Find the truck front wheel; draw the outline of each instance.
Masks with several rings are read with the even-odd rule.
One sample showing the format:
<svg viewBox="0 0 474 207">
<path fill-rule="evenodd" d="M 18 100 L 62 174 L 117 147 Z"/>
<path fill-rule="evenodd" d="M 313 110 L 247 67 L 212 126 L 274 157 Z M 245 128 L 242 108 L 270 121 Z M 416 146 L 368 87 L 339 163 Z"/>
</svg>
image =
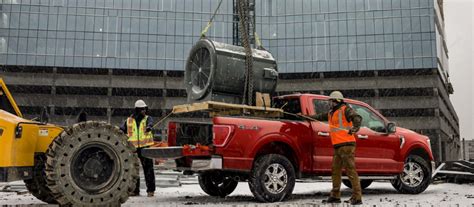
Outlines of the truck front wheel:
<svg viewBox="0 0 474 207">
<path fill-rule="evenodd" d="M 206 193 L 211 196 L 215 196 L 224 197 L 230 194 L 234 191 L 238 184 L 238 182 L 236 181 L 230 176 L 225 175 L 225 173 L 217 171 L 208 171 L 210 172 L 205 172 L 200 174 L 198 179 L 201 189 Z"/>
<path fill-rule="evenodd" d="M 284 156 L 277 154 L 269 154 L 260 157 L 256 160 L 250 176 L 249 183 L 250 190 L 257 200 L 264 202 L 272 202 L 283 201 L 291 195 L 295 184 L 295 171 L 291 162 Z"/>
<path fill-rule="evenodd" d="M 421 157 L 416 155 L 410 155 L 406 160 L 404 165 L 404 169 L 402 173 L 397 176 L 396 179 L 391 181 L 392 185 L 398 192 L 408 194 L 418 194 L 422 192 L 429 186 L 431 179 L 431 171 L 427 161 Z"/>
</svg>

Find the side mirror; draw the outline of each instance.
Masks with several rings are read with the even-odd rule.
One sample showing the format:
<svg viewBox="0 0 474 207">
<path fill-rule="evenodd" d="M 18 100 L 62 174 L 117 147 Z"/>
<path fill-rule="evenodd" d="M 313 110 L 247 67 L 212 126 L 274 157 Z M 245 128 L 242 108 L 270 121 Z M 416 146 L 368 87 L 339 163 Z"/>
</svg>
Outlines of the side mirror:
<svg viewBox="0 0 474 207">
<path fill-rule="evenodd" d="M 387 132 L 388 134 L 392 134 L 396 132 L 396 127 L 395 123 L 391 122 L 388 123 L 386 129 L 387 127 Z"/>
</svg>

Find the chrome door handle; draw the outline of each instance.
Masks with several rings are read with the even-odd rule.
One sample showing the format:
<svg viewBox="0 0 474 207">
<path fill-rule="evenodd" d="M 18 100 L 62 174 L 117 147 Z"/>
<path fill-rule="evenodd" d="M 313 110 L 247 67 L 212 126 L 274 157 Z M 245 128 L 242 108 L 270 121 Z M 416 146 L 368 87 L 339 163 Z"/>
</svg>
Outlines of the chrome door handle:
<svg viewBox="0 0 474 207">
<path fill-rule="evenodd" d="M 324 136 L 329 137 L 329 133 L 327 132 L 318 132 L 319 137 L 320 136 Z"/>
<path fill-rule="evenodd" d="M 368 139 L 368 135 L 357 135 L 359 139 Z"/>
</svg>

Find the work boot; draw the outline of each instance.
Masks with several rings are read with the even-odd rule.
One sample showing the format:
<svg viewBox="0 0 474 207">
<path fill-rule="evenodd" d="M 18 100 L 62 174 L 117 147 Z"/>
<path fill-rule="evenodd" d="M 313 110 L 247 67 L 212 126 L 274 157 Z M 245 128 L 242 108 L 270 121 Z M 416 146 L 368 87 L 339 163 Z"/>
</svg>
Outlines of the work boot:
<svg viewBox="0 0 474 207">
<path fill-rule="evenodd" d="M 339 198 L 331 197 L 329 197 L 321 202 L 326 203 L 341 203 L 341 199 Z"/>
<path fill-rule="evenodd" d="M 147 197 L 154 197 L 154 192 L 147 192 Z"/>
<path fill-rule="evenodd" d="M 362 200 L 354 199 L 352 198 L 343 202 L 348 203 L 352 205 L 362 205 L 362 203 L 363 205 Z"/>
<path fill-rule="evenodd" d="M 130 194 L 131 197 L 140 196 L 139 192 L 134 192 Z"/>
</svg>

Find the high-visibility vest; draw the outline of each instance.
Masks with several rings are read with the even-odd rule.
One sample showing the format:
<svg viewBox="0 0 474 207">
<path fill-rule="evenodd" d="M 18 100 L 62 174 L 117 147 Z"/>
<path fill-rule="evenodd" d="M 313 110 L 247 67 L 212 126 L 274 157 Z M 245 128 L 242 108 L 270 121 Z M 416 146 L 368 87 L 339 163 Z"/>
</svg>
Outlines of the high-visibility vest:
<svg viewBox="0 0 474 207">
<path fill-rule="evenodd" d="M 346 105 L 344 105 L 338 109 L 331 114 L 330 112 L 328 118 L 329 116 L 330 135 L 332 144 L 335 145 L 348 142 L 355 142 L 355 135 L 348 135 L 349 129 L 353 128 L 352 127 L 352 123 L 347 121 L 347 119 L 345 115 Z"/>
<path fill-rule="evenodd" d="M 148 117 L 149 116 L 145 116 L 141 121 L 138 129 L 137 126 L 136 121 L 133 117 L 129 117 L 127 120 L 127 131 L 128 141 L 133 144 L 136 148 L 140 148 L 150 146 L 154 144 L 153 138 L 153 134 L 150 132 L 146 132 L 146 125 Z"/>
</svg>

